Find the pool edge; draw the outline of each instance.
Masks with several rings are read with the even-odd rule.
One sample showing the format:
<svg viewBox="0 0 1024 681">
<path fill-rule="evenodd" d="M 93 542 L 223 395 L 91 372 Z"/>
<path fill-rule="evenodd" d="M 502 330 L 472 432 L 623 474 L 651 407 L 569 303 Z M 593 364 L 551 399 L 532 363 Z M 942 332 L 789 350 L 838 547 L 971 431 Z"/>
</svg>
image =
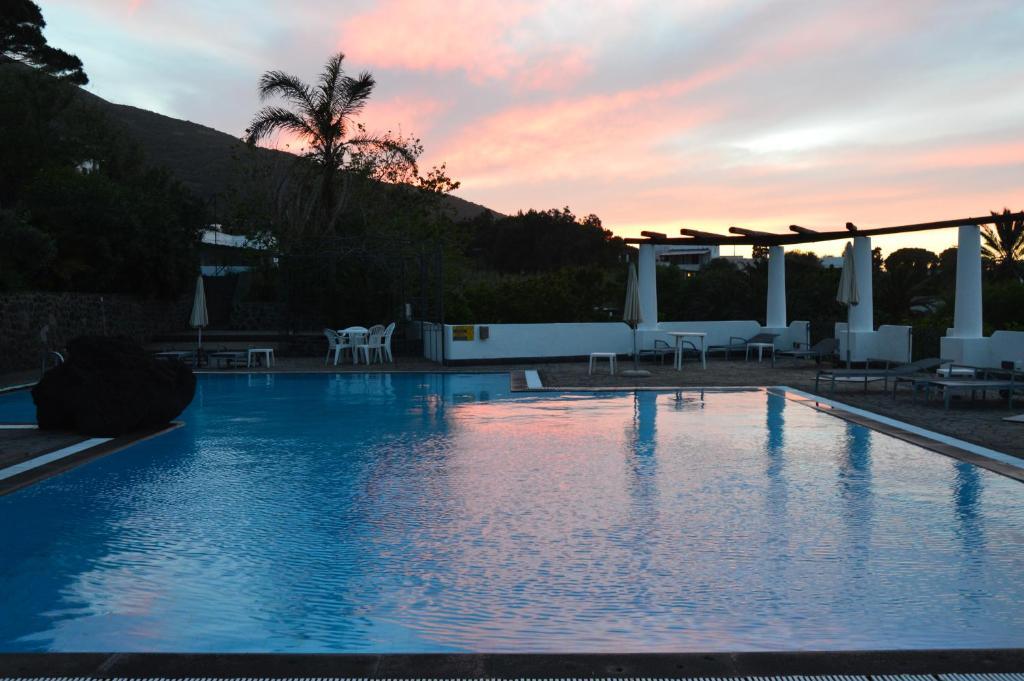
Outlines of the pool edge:
<svg viewBox="0 0 1024 681">
<path fill-rule="evenodd" d="M 199 677 L 212 678 L 294 679 L 299 678 L 549 678 L 723 678 L 808 675 L 865 675 L 984 673 L 1010 673 L 1024 671 L 1024 649 L 958 649 L 895 651 L 847 651 L 596 654 L 303 654 L 58 653 L 0 653 L 0 678 L 70 677 L 136 679 Z"/>
</svg>

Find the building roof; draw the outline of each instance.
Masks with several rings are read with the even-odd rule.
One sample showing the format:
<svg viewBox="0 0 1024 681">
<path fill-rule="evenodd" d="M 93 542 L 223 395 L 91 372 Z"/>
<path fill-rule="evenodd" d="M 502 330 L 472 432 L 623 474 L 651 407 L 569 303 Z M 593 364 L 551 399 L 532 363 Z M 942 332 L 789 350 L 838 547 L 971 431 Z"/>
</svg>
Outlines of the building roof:
<svg viewBox="0 0 1024 681">
<path fill-rule="evenodd" d="M 210 228 L 202 230 L 201 243 L 209 245 L 232 248 L 246 248 L 258 250 L 264 250 L 266 246 L 258 242 L 251 241 L 243 235 L 224 234 L 219 228 L 219 225 L 210 225 Z"/>
</svg>

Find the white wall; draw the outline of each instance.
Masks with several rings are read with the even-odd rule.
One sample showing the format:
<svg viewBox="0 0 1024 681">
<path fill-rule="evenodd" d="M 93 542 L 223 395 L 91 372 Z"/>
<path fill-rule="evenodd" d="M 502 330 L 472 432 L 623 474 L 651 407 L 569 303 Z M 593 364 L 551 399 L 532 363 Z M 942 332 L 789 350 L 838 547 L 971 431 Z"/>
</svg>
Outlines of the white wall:
<svg viewBox="0 0 1024 681">
<path fill-rule="evenodd" d="M 834 332 L 839 342 L 839 357 L 844 363 L 847 359 L 847 347 L 850 351 L 850 361 L 855 362 L 863 362 L 870 359 L 883 360 L 899 363 L 911 362 L 912 353 L 912 326 L 883 325 L 873 331 L 854 331 L 847 335 L 847 324 L 843 322 L 836 322 Z"/>
<path fill-rule="evenodd" d="M 453 325 L 445 325 L 446 358 L 455 361 L 500 359 L 585 356 L 592 352 L 613 352 L 624 354 L 632 352 L 632 330 L 622 321 L 602 323 L 503 324 L 475 325 L 473 341 L 453 341 Z M 480 326 L 486 326 L 489 330 L 489 339 L 480 340 Z"/>
<path fill-rule="evenodd" d="M 946 336 L 940 340 L 942 358 L 969 365 L 988 368 L 1001 368 L 1002 362 L 1011 361 L 1018 363 L 1019 367 L 1024 368 L 1024 332 L 1002 330 L 994 332 L 991 337 L 973 338 L 964 338 L 955 336 L 955 329 L 949 329 Z"/>
<path fill-rule="evenodd" d="M 459 361 L 588 356 L 592 352 L 615 352 L 623 355 L 632 354 L 633 338 L 631 329 L 622 322 L 599 323 L 501 324 L 474 325 L 474 341 L 457 341 L 453 339 L 453 325 L 445 325 L 445 353 L 448 360 Z M 667 331 L 686 331 L 703 332 L 707 334 L 705 341 L 708 346 L 729 344 L 731 336 L 749 338 L 764 330 L 758 322 L 752 320 L 729 321 L 662 322 L 657 330 L 638 330 L 637 340 L 639 349 L 652 348 L 655 339 L 661 339 L 673 346 L 674 341 Z M 808 322 L 795 321 L 783 329 L 768 329 L 772 332 L 781 333 L 775 345 L 780 348 L 791 348 L 794 341 L 807 342 Z M 480 340 L 480 326 L 488 327 L 489 339 Z M 425 332 L 425 357 L 437 360 L 428 353 Z"/>
</svg>

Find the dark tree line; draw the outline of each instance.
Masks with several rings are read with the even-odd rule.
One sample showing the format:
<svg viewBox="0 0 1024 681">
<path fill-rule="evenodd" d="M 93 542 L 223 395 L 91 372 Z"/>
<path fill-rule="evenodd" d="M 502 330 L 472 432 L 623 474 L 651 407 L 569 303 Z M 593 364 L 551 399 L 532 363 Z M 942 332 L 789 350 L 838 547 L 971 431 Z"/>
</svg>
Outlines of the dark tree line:
<svg viewBox="0 0 1024 681">
<path fill-rule="evenodd" d="M 196 247 L 203 218 L 201 206 L 167 172 L 149 166 L 136 145 L 96 110 L 83 103 L 77 86 L 88 81 L 78 58 L 48 45 L 40 32 L 45 24 L 36 4 L 17 0 L 6 4 L 0 19 L 0 137 L 5 143 L 0 159 L 0 291 L 25 288 L 95 292 L 121 292 L 149 296 L 176 296 L 188 287 L 197 267 Z"/>
</svg>

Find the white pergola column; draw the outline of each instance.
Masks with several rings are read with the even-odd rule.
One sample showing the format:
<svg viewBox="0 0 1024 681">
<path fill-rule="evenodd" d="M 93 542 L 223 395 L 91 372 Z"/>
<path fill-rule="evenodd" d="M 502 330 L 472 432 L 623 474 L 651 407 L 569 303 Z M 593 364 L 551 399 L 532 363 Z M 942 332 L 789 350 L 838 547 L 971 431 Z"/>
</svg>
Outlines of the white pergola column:
<svg viewBox="0 0 1024 681">
<path fill-rule="evenodd" d="M 980 229 L 977 225 L 959 226 L 957 256 L 956 283 L 953 337 L 964 338 L 982 338 L 982 319 L 981 250 Z"/>
<path fill-rule="evenodd" d="M 658 325 L 656 270 L 655 248 L 654 244 L 639 244 L 638 278 L 641 319 L 640 329 L 656 329 Z"/>
<path fill-rule="evenodd" d="M 766 314 L 766 328 L 783 328 L 787 326 L 784 250 L 782 246 L 771 246 L 769 250 L 768 263 L 768 284 Z"/>
<path fill-rule="evenodd" d="M 858 304 L 851 306 L 849 316 L 851 332 L 874 332 L 873 309 L 873 275 L 871 241 L 870 237 L 855 237 L 853 242 L 854 248 L 854 268 L 856 280 L 858 299 Z"/>
</svg>

